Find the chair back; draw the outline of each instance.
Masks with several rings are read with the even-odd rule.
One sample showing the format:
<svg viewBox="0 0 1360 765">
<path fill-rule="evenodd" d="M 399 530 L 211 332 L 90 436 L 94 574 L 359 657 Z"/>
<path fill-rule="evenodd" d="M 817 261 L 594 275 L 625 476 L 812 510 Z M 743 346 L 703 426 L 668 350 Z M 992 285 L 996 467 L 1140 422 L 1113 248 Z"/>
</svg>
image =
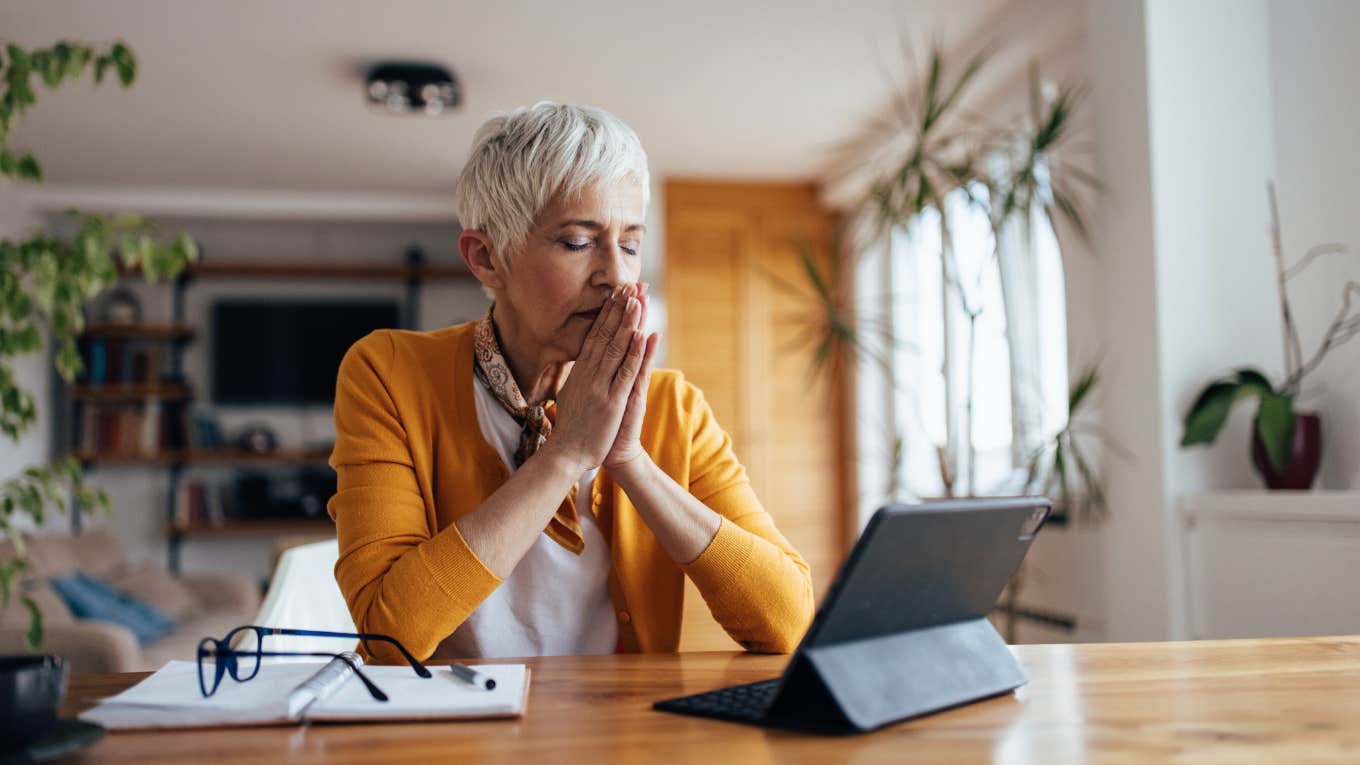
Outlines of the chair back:
<svg viewBox="0 0 1360 765">
<path fill-rule="evenodd" d="M 288 548 L 281 555 L 255 623 L 262 626 L 347 632 L 356 632 L 350 613 L 334 577 L 333 570 L 338 558 L 338 541 L 333 539 Z M 265 651 L 320 651 L 337 652 L 354 649 L 356 643 L 345 639 L 290 636 L 270 636 L 265 639 Z M 293 658 L 278 658 L 273 661 L 293 661 Z M 314 658 L 302 658 L 297 661 L 318 661 Z"/>
</svg>

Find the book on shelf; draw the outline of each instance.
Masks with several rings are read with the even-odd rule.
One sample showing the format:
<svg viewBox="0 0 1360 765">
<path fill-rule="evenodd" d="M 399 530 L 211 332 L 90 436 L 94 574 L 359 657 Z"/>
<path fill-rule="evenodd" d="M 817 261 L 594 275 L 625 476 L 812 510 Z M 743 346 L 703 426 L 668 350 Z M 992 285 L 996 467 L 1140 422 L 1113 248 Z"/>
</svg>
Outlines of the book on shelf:
<svg viewBox="0 0 1360 765">
<path fill-rule="evenodd" d="M 109 384 L 157 384 L 163 377 L 165 356 L 161 344 L 154 340 L 143 338 L 104 337 L 85 338 L 79 345 L 85 365 L 85 372 L 82 381 L 94 386 Z"/>
<path fill-rule="evenodd" d="M 79 451 L 86 454 L 122 456 L 151 456 L 184 449 L 187 443 L 184 403 L 179 401 L 165 401 L 153 396 L 141 401 L 82 401 L 78 407 L 73 419 L 73 441 Z"/>
<path fill-rule="evenodd" d="M 194 412 L 191 416 L 192 447 L 206 451 L 220 449 L 223 445 L 223 439 L 220 428 L 215 419 L 210 415 L 204 412 Z"/>
<path fill-rule="evenodd" d="M 201 479 L 192 479 L 184 482 L 176 496 L 173 526 L 179 530 L 208 527 L 221 527 L 224 523 L 225 519 L 222 513 L 220 498 L 220 487 Z"/>
</svg>

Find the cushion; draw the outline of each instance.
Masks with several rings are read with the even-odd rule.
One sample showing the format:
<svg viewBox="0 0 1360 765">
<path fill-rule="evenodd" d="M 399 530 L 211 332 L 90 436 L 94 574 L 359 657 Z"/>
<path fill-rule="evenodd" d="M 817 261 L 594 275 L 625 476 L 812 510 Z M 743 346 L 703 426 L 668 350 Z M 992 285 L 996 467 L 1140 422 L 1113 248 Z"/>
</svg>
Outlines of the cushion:
<svg viewBox="0 0 1360 765">
<path fill-rule="evenodd" d="M 127 559 L 121 543 L 113 532 L 106 527 L 86 529 L 75 537 L 75 546 L 78 557 L 77 569 L 97 578 L 106 580 L 113 574 L 127 565 Z"/>
<path fill-rule="evenodd" d="M 232 610 L 207 611 L 190 620 L 180 624 L 176 630 L 144 648 L 142 655 L 143 666 L 147 669 L 155 670 L 172 660 L 196 661 L 198 643 L 205 637 L 222 638 L 234 628 L 252 623 L 254 613 L 245 613 Z M 342 640 L 336 640 L 340 647 L 334 650 L 348 650 L 353 645 Z"/>
<path fill-rule="evenodd" d="M 45 579 L 52 577 L 61 577 L 73 575 L 77 569 L 77 555 L 72 536 L 64 534 L 24 534 L 25 556 L 29 564 L 28 575 Z"/>
<path fill-rule="evenodd" d="M 76 617 L 107 621 L 125 626 L 132 632 L 142 646 L 158 639 L 173 630 L 175 625 L 170 619 L 153 607 L 130 596 L 118 592 L 107 584 L 81 571 L 73 575 L 51 579 L 51 584 Z"/>
<path fill-rule="evenodd" d="M 27 575 L 41 579 L 66 578 L 80 570 L 103 578 L 125 565 L 126 560 L 121 544 L 113 533 L 107 528 L 88 529 L 77 536 L 60 533 L 37 533 L 25 534 L 25 555 L 30 565 Z M 12 543 L 0 544 L 0 558 L 13 557 Z"/>
<path fill-rule="evenodd" d="M 122 567 L 104 579 L 111 587 L 140 601 L 153 604 L 157 610 L 175 622 L 182 622 L 197 615 L 201 610 L 197 597 L 192 591 L 167 571 L 151 563 Z"/>
<path fill-rule="evenodd" d="M 0 608 L 0 629 L 18 628 L 26 630 L 30 623 L 29 610 L 22 605 L 20 597 L 25 595 L 33 599 L 42 614 L 44 625 L 49 627 L 72 624 L 75 618 L 65 603 L 52 587 L 47 583 L 30 581 L 21 586 L 19 593 L 13 593 L 8 607 Z"/>
</svg>

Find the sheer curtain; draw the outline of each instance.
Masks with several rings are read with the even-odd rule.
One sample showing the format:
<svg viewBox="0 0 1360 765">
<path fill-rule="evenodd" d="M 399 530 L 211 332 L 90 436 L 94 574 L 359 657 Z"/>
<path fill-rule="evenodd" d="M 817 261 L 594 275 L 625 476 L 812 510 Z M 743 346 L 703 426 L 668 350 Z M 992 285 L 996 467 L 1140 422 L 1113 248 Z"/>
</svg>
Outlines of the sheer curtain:
<svg viewBox="0 0 1360 765">
<path fill-rule="evenodd" d="M 858 376 L 857 406 L 862 518 L 886 499 L 909 500 L 943 495 L 941 451 L 960 457 L 965 428 L 973 448 L 975 485 L 970 490 L 956 478 L 955 489 L 979 495 L 1020 492 L 1030 456 L 1044 440 L 1065 425 L 1067 386 L 1065 295 L 1060 253 L 1052 229 L 1041 214 L 1028 221 L 1010 221 L 1003 229 L 999 257 L 994 257 L 992 233 L 986 215 L 959 192 L 946 205 L 955 252 L 957 276 L 941 262 L 939 214 L 930 210 L 862 254 L 857 267 L 857 317 L 868 352 L 861 354 Z M 968 319 L 957 284 L 962 283 L 972 305 L 981 308 L 975 327 L 972 423 L 966 417 Z M 952 465 L 956 476 L 966 475 L 966 461 Z"/>
</svg>

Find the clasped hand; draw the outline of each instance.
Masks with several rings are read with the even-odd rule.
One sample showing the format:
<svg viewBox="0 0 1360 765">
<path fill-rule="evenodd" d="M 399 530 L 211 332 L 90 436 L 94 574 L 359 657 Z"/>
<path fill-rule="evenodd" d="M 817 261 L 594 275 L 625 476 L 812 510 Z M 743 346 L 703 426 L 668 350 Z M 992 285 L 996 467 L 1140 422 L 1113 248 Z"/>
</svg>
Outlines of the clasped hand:
<svg viewBox="0 0 1360 765">
<path fill-rule="evenodd" d="M 619 472 L 647 456 L 639 443 L 653 358 L 658 340 L 656 332 L 648 335 L 643 331 L 647 305 L 646 285 L 626 285 L 616 288 L 605 302 L 586 337 L 581 352 L 557 396 L 557 415 L 552 434 L 544 447 L 566 459 L 581 472 L 597 466 Z"/>
</svg>

